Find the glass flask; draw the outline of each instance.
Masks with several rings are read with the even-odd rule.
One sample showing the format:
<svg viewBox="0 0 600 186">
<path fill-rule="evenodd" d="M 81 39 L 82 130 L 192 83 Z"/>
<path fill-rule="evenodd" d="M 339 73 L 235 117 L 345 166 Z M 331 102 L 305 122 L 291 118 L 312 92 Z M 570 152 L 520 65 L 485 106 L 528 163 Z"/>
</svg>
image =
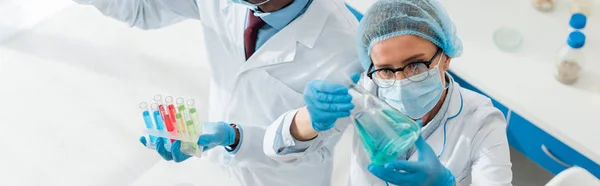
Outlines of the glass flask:
<svg viewBox="0 0 600 186">
<path fill-rule="evenodd" d="M 584 63 L 584 57 L 583 53 L 581 49 L 584 45 L 586 39 L 584 34 L 578 31 L 574 31 L 569 34 L 567 41 L 567 44 L 560 49 L 558 53 L 559 55 L 556 67 L 555 78 L 560 82 L 567 85 L 575 83 L 579 79 Z"/>
<path fill-rule="evenodd" d="M 412 147 L 419 136 L 421 131 L 421 127 L 418 123 L 389 105 L 384 101 L 380 99 L 361 86 L 354 83 L 350 77 L 365 70 L 358 61 L 354 63 L 350 63 L 340 68 L 333 65 L 328 65 L 319 69 L 329 75 L 324 79 L 328 81 L 344 85 L 349 88 L 349 92 L 352 97 L 352 103 L 356 106 L 351 112 L 350 117 L 353 121 L 355 129 L 363 144 L 364 149 L 372 164 L 381 165 L 395 161 L 401 157 Z"/>
<path fill-rule="evenodd" d="M 381 165 L 395 161 L 406 153 L 413 145 L 419 136 L 421 127 L 418 123 L 398 111 L 390 106 L 385 102 L 367 91 L 359 85 L 352 84 L 349 91 L 353 98 L 353 103 L 355 106 L 351 113 L 351 119 L 353 120 L 356 131 L 362 140 L 365 151 L 373 164 L 377 165 Z"/>
</svg>

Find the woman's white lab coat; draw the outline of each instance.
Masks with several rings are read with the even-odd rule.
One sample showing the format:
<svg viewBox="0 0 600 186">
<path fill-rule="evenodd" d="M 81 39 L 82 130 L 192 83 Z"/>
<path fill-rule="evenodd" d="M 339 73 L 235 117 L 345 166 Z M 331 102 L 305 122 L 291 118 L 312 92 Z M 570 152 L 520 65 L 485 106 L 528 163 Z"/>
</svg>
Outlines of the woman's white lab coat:
<svg viewBox="0 0 600 186">
<path fill-rule="evenodd" d="M 447 94 L 447 99 L 450 99 L 448 109 L 439 126 L 426 141 L 439 156 L 440 161 L 451 171 L 461 185 L 494 186 L 511 186 L 512 176 L 509 148 L 506 135 L 506 122 L 501 112 L 492 105 L 490 99 L 469 90 L 461 88 L 457 83 L 453 83 L 453 90 Z M 344 129 L 346 129 L 350 122 L 348 118 L 338 120 L 334 129 L 319 135 L 305 152 L 278 155 L 274 149 L 277 128 L 282 124 L 283 136 L 282 142 L 293 138 L 289 133 L 289 126 L 296 111 L 290 111 L 268 128 L 265 136 L 264 151 L 270 157 L 281 162 L 288 162 L 314 164 L 320 164 L 331 159 L 334 146 Z M 353 146 L 350 169 L 350 184 L 356 186 L 385 186 L 385 182 L 372 175 L 366 168 L 370 162 L 363 148 L 361 140 L 355 131 L 353 138 Z M 372 81 L 363 75 L 359 84 L 376 94 L 376 87 Z M 417 152 L 411 156 L 410 160 L 416 161 L 418 157 Z M 331 165 L 322 164 L 322 170 Z M 302 176 L 315 176 L 310 173 L 306 173 Z M 321 154 L 321 156 L 314 156 L 310 154 Z M 294 146 L 288 143 L 284 146 Z"/>
<path fill-rule="evenodd" d="M 333 0 L 314 0 L 304 14 L 273 36 L 265 43 L 246 61 L 245 58 L 243 33 L 248 9 L 242 5 L 234 4 L 228 0 L 75 0 L 80 3 L 94 5 L 104 14 L 144 29 L 158 28 L 173 24 L 189 18 L 201 20 L 212 74 L 210 83 L 209 112 L 208 121 L 222 121 L 239 124 L 243 131 L 240 149 L 233 155 L 220 148 L 216 148 L 208 152 L 208 158 L 224 164 L 223 168 L 241 181 L 240 185 L 257 186 L 292 186 L 323 185 L 330 182 L 331 161 L 324 162 L 329 165 L 324 170 L 320 164 L 305 164 L 301 166 L 292 166 L 275 161 L 265 155 L 262 151 L 265 129 L 284 112 L 304 106 L 302 92 L 308 81 L 319 78 L 323 78 L 333 71 L 352 63 L 358 63 L 354 45 L 357 25 L 357 20 L 345 6 L 343 1 Z M 319 172 L 320 176 L 309 179 L 299 176 L 308 171 Z"/>
</svg>

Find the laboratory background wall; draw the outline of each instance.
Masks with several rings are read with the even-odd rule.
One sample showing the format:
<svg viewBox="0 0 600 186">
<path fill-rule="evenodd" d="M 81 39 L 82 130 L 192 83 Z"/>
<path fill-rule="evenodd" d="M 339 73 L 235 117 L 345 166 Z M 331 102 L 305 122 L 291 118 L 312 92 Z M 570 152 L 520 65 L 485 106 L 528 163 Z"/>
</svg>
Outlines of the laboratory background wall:
<svg viewBox="0 0 600 186">
<path fill-rule="evenodd" d="M 154 94 L 160 93 L 195 98 L 198 105 L 206 105 L 207 85 L 209 73 L 203 49 L 203 41 L 200 23 L 191 21 L 160 30 L 146 31 L 129 28 L 124 24 L 105 17 L 91 6 L 78 6 L 68 0 L 1 0 L 0 5 L 0 100 L 3 104 L 0 117 L 0 185 L 7 186 L 40 185 L 171 185 L 187 181 L 195 183 L 202 178 L 219 179 L 210 174 L 210 163 L 193 162 L 177 165 L 159 161 L 159 156 L 141 145 L 138 141 L 143 125 L 137 106 L 139 102 L 151 99 Z M 183 177 L 170 179 L 169 174 L 183 175 L 185 165 L 192 171 Z M 153 170 L 160 170 L 160 176 L 151 176 Z M 201 113 L 205 116 L 205 107 L 200 107 Z"/>
<path fill-rule="evenodd" d="M 161 160 L 157 154 L 143 147 L 138 141 L 143 126 L 137 105 L 158 93 L 194 98 L 197 102 L 202 118 L 206 116 L 207 99 L 209 70 L 204 48 L 201 24 L 196 21 L 186 21 L 163 29 L 146 31 L 128 27 L 124 24 L 104 16 L 91 6 L 79 6 L 68 0 L 0 0 L 0 101 L 3 105 L 0 111 L 0 186 L 44 185 L 99 185 L 181 185 L 231 185 L 231 175 L 218 173 L 219 166 L 203 159 L 192 159 L 178 164 Z M 563 170 L 559 168 L 544 168 L 543 165 L 557 166 L 553 164 L 539 163 L 537 156 L 525 156 L 531 153 L 513 148 L 511 152 L 514 175 L 514 185 L 542 185 L 554 175 L 548 170 Z M 346 185 L 352 130 L 350 128 L 336 148 L 335 164 L 333 181 L 335 186 Z M 513 104 L 502 105 L 516 101 L 507 99 L 498 100 L 493 97 L 502 94 L 492 89 L 479 90 L 489 77 L 471 76 L 461 73 L 467 68 L 458 64 L 454 72 L 463 85 L 483 93 L 487 93 L 508 116 Z M 466 27 L 460 35 L 472 37 L 466 41 L 485 40 L 479 31 L 490 31 L 486 28 L 476 29 L 464 15 L 456 15 L 459 28 Z M 363 12 L 372 0 L 348 0 L 347 3 L 357 9 L 356 13 Z M 452 5 L 450 0 L 442 0 L 450 7 L 449 11 L 451 15 L 473 0 L 457 0 L 458 4 Z M 595 96 L 590 102 L 589 108 L 599 108 L 594 101 L 599 99 Z M 489 1 L 496 5 L 505 4 L 503 0 Z M 466 57 L 467 59 L 482 60 L 487 58 Z M 522 2 L 518 6 L 529 6 L 529 2 Z M 593 148 L 588 152 L 599 152 L 600 148 Z M 517 0 L 505 1 L 512 6 Z M 477 46 L 465 49 L 477 51 Z M 468 81 L 479 77 L 479 82 Z M 589 90 L 600 92 L 600 88 Z M 509 5 L 499 7 L 510 9 Z M 502 20 L 501 16 L 493 20 Z"/>
</svg>

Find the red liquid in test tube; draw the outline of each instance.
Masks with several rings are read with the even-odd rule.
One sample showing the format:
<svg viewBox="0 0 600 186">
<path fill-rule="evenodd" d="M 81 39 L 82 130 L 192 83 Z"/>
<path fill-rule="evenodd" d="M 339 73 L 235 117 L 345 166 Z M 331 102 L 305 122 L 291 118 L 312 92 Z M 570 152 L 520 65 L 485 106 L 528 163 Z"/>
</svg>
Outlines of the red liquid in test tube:
<svg viewBox="0 0 600 186">
<path fill-rule="evenodd" d="M 172 120 L 170 118 L 169 114 L 166 110 L 164 106 L 165 105 L 160 104 L 159 107 L 160 112 L 163 120 L 164 120 L 167 130 L 167 131 L 172 132 L 174 131 L 174 126 Z"/>
<path fill-rule="evenodd" d="M 167 106 L 167 108 L 169 112 L 169 118 L 171 119 L 171 123 L 177 128 L 176 123 L 176 117 L 177 112 L 174 106 L 173 101 L 173 97 L 169 96 L 168 95 L 165 99 Z"/>
<path fill-rule="evenodd" d="M 162 102 L 162 96 L 158 95 L 155 96 L 155 101 L 157 102 L 161 116 L 165 124 L 165 126 L 168 132 L 172 134 L 176 133 L 175 128 L 174 122 L 171 121 L 173 121 L 170 116 Z M 173 142 L 176 140 L 172 139 L 171 138 L 171 142 Z"/>
</svg>

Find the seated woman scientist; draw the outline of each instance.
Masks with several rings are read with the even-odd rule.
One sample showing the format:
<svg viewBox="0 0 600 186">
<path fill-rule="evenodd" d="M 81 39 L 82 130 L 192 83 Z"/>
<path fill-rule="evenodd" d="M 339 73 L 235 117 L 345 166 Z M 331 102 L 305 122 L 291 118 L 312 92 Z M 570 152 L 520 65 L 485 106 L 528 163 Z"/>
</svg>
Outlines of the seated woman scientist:
<svg viewBox="0 0 600 186">
<path fill-rule="evenodd" d="M 395 108 L 412 118 L 423 123 L 421 135 L 415 143 L 418 155 L 413 150 L 408 152 L 408 156 L 383 166 L 371 165 L 358 136 L 354 135 L 350 172 L 350 184 L 359 186 L 390 185 L 416 186 L 427 185 L 438 186 L 463 185 L 500 186 L 511 185 L 512 175 L 509 148 L 506 135 L 506 122 L 501 112 L 494 107 L 489 99 L 477 93 L 461 88 L 447 72 L 452 58 L 458 57 L 462 51 L 462 43 L 456 34 L 454 25 L 438 0 L 378 0 L 370 8 L 360 23 L 358 38 L 358 52 L 363 68 L 368 70 L 361 76 L 354 76 L 353 80 Z M 354 106 L 347 88 L 343 85 L 321 80 L 316 80 L 309 83 L 305 89 L 305 107 L 285 113 L 269 127 L 265 136 L 264 151 L 270 157 L 281 162 L 318 164 L 332 159 L 335 145 L 351 121 L 348 116 Z M 312 153 L 320 153 L 321 156 L 307 156 Z M 326 163 L 322 169 L 330 169 Z M 307 180 L 311 176 L 307 173 Z"/>
</svg>

